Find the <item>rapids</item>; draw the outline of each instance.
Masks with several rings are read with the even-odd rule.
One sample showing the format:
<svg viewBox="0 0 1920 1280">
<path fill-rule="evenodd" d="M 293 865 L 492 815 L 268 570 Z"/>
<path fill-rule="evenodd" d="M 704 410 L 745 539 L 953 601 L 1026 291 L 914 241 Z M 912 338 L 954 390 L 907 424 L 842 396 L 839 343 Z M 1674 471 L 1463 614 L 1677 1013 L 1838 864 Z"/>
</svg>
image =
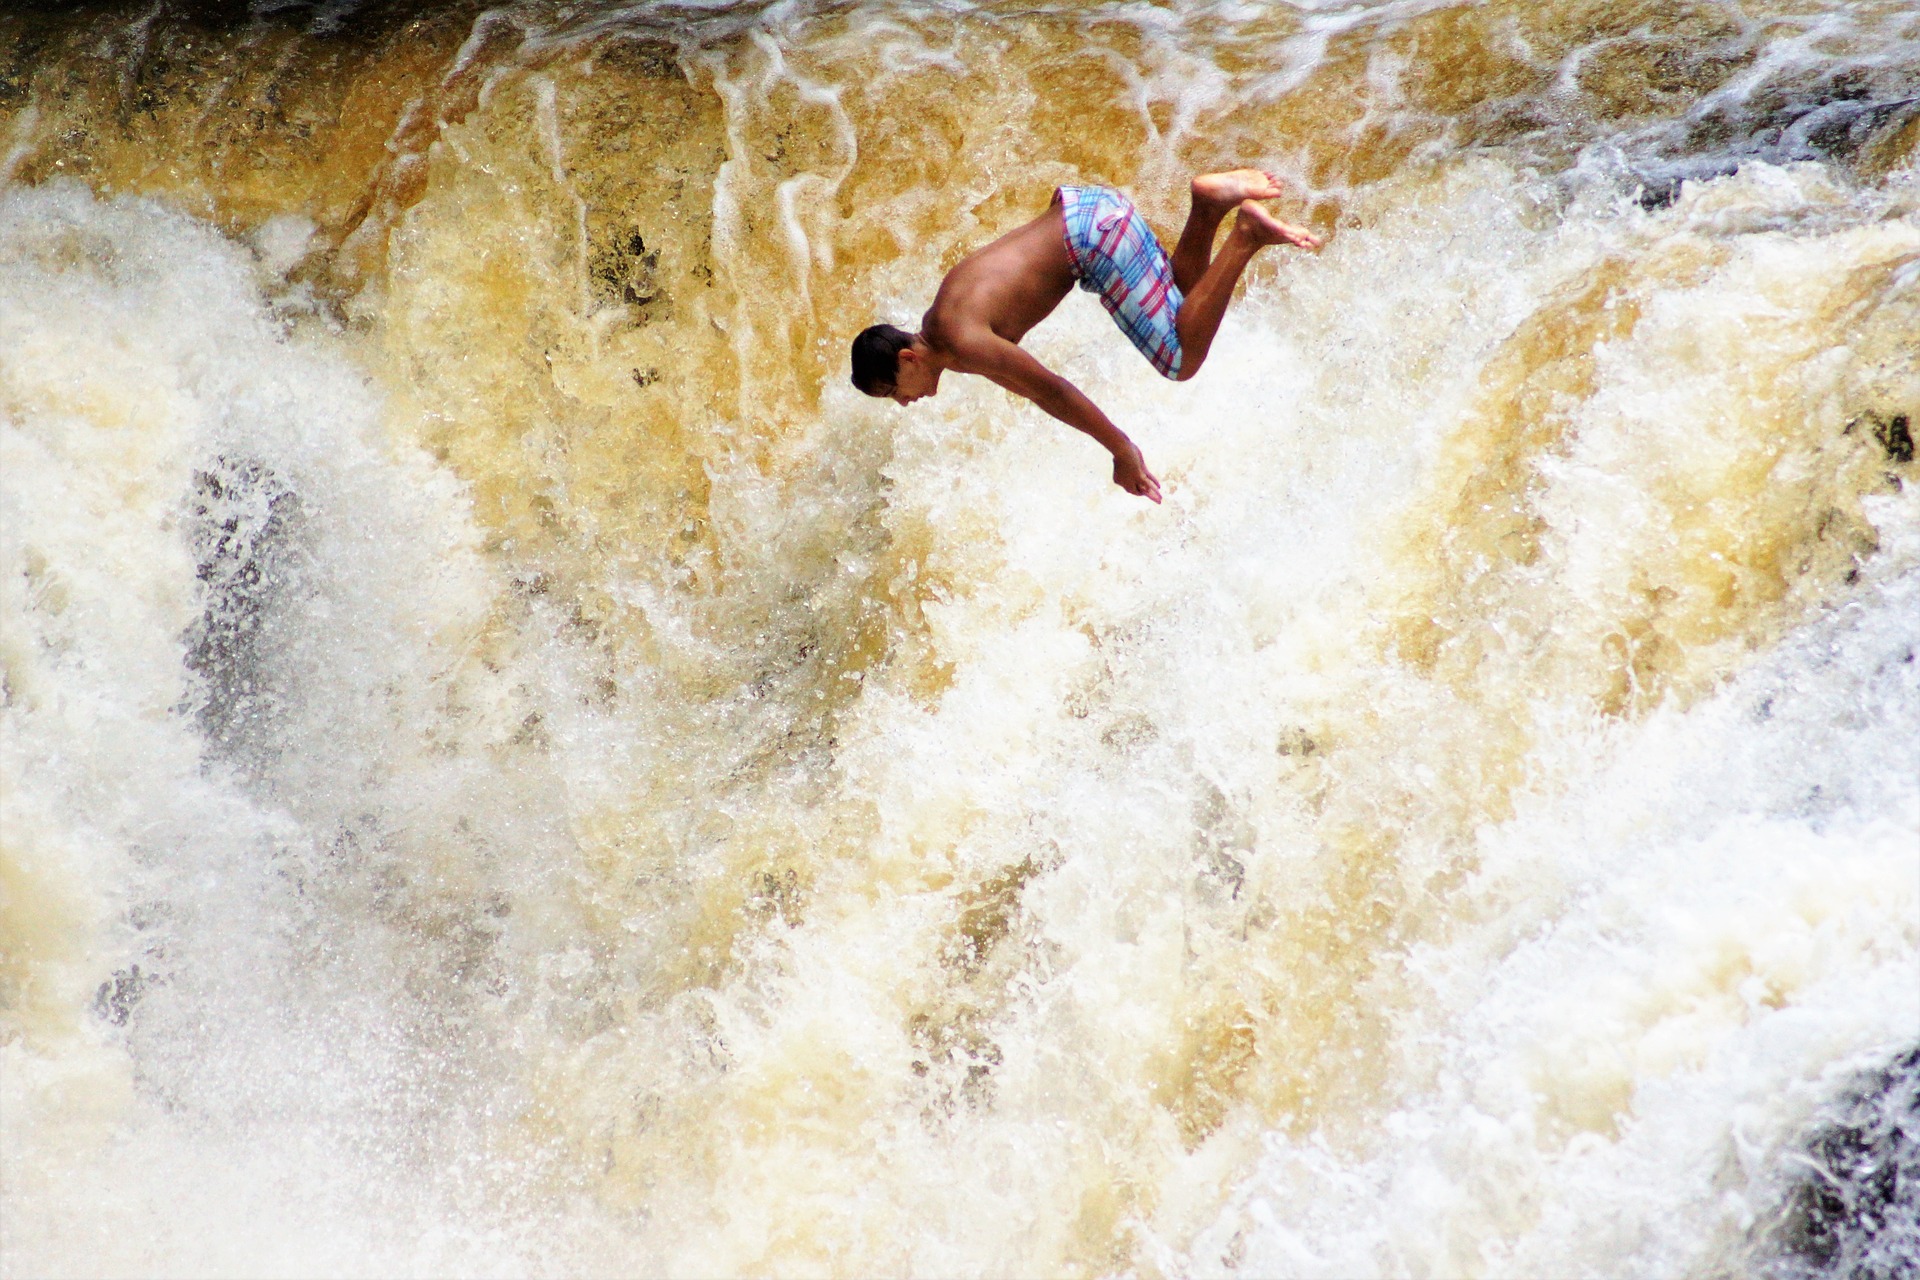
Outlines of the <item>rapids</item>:
<svg viewBox="0 0 1920 1280">
<path fill-rule="evenodd" d="M 10 6 L 0 19 L 0 1265 L 4 1275 L 1897 1276 L 1920 1266 L 1920 359 L 1920 17 L 1906 0 L 1054 3 L 162 2 Z M 903 411 L 846 385 L 847 340 L 874 318 L 912 324 L 957 256 L 1036 213 L 1061 181 L 1123 185 L 1167 237 L 1193 171 L 1247 162 L 1281 173 L 1326 250 L 1262 255 L 1196 382 L 1164 383 L 1078 294 L 1027 340 L 1134 435 L 1169 491 L 1163 509 L 1124 496 L 1087 440 L 978 379 Z"/>
</svg>

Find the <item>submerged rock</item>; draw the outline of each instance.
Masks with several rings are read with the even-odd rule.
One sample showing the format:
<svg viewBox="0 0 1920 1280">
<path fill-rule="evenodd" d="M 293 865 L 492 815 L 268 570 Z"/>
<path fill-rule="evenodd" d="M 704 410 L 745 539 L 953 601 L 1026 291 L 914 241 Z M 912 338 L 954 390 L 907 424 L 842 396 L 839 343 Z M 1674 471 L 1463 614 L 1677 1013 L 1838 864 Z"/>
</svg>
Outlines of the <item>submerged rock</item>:
<svg viewBox="0 0 1920 1280">
<path fill-rule="evenodd" d="M 1639 138 L 1618 143 L 1640 185 L 1639 202 L 1648 209 L 1663 208 L 1677 199 L 1683 183 L 1724 177 L 1753 160 L 1779 165 L 1810 161 L 1830 163 L 1863 179 L 1876 179 L 1907 161 L 1917 140 L 1914 129 L 1920 122 L 1920 85 L 1908 71 L 1891 71 L 1873 75 L 1853 67 L 1820 79 L 1801 83 L 1790 74 L 1775 82 L 1760 84 L 1747 94 L 1712 97 L 1678 119 L 1653 124 Z"/>
<path fill-rule="evenodd" d="M 1757 1236 L 1755 1274 L 1774 1280 L 1811 1280 L 1815 1277 L 1845 1277 L 1849 1280 L 1888 1280 L 1920 1274 L 1920 1046 L 1914 1046 L 1881 1069 L 1864 1074 L 1818 1122 L 1792 1159 L 1801 1169 L 1771 1220 Z"/>
<path fill-rule="evenodd" d="M 188 506 L 188 526 L 200 581 L 205 585 L 204 612 L 186 634 L 186 667 L 196 676 L 198 688 L 189 703 L 216 754 L 246 759 L 266 751 L 272 721 L 280 714 L 281 695 L 269 670 L 271 612 L 275 600 L 294 572 L 293 535 L 304 514 L 299 496 L 275 473 L 255 460 L 220 457 L 211 470 L 197 472 Z"/>
</svg>

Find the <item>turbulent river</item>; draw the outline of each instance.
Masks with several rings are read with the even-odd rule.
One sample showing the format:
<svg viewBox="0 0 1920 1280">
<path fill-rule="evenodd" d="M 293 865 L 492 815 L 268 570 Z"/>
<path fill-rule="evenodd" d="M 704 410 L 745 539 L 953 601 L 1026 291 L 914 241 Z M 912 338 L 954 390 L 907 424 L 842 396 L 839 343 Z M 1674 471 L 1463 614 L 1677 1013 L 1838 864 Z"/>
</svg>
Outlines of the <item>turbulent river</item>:
<svg viewBox="0 0 1920 1280">
<path fill-rule="evenodd" d="M 1920 1259 L 1920 19 L 1910 0 L 1508 0 L 565 3 L 12 4 L 0 16 L 0 1271 L 8 1275 L 1912 1276 Z M 977 378 L 904 410 L 848 386 L 847 342 L 876 318 L 912 325 L 958 256 L 1036 214 L 1060 182 L 1119 185 L 1170 238 L 1194 171 L 1265 166 L 1327 248 L 1261 256 L 1197 381 L 1165 383 L 1079 293 L 1026 340 L 1137 439 L 1168 490 L 1163 508 L 1125 496 L 1088 440 Z"/>
</svg>

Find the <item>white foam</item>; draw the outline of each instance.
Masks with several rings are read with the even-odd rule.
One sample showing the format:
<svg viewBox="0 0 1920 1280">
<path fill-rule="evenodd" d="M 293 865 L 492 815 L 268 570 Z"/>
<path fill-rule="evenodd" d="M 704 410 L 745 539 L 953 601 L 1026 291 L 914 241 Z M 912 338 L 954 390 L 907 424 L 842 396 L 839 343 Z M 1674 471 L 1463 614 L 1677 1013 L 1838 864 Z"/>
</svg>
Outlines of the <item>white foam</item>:
<svg viewBox="0 0 1920 1280">
<path fill-rule="evenodd" d="M 9 953 L 5 1249 L 20 1270 L 139 1273 L 1018 1272 L 1076 1267 L 1118 1235 L 1169 1271 L 1292 1274 L 1671 1273 L 1722 1261 L 1776 1189 L 1779 1153 L 1839 1074 L 1911 1037 L 1915 923 L 1917 517 L 1912 489 L 1862 503 L 1878 535 L 1855 584 L 1824 580 L 1740 610 L 1685 654 L 1673 701 L 1599 711 L 1608 641 L 1649 584 L 1685 584 L 1707 553 L 1674 532 L 1688 492 L 1725 505 L 1734 532 L 1798 528 L 1741 422 L 1788 402 L 1785 451 L 1839 450 L 1841 377 L 1816 316 L 1847 279 L 1915 252 L 1911 213 L 1860 213 L 1819 172 L 1757 169 L 1651 215 L 1596 199 L 1556 210 L 1543 187 L 1486 159 L 1376 195 L 1324 255 L 1261 271 L 1195 384 L 1157 381 L 1078 295 L 1030 341 L 1137 435 L 1170 494 L 1159 510 L 1117 496 L 1094 447 L 988 386 L 958 383 L 910 416 L 834 388 L 789 445 L 816 464 L 796 480 L 717 449 L 707 472 L 731 602 L 634 582 L 596 549 L 568 568 L 645 613 L 648 647 L 600 645 L 558 607 L 506 587 L 512 553 L 482 549 L 460 486 L 386 430 L 358 348 L 274 322 L 247 252 L 183 215 L 66 186 L 0 193 L 0 497 L 5 497 L 5 867 Z M 1434 490 L 1515 331 L 1615 263 L 1645 321 L 1597 352 L 1593 386 L 1527 474 L 1540 554 L 1452 582 L 1398 536 L 1455 496 Z M 1499 640 L 1464 674 L 1398 657 L 1386 625 L 1427 580 L 1467 593 Z M 893 657 L 830 693 L 808 643 L 864 605 L 882 609 Z M 220 598 L 234 623 L 219 706 L 194 638 Z M 256 567 L 199 574 L 227 519 Z M 897 586 L 864 575 L 897 547 L 915 548 Z M 1221 1069 L 1241 1025 L 1258 1050 Z"/>
</svg>

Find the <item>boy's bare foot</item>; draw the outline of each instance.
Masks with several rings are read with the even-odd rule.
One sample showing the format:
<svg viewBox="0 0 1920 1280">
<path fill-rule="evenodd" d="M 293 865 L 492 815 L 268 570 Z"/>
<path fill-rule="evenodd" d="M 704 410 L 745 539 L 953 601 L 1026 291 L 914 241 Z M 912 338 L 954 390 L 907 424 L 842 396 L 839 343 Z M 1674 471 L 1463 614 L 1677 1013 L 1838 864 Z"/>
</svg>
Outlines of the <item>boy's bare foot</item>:
<svg viewBox="0 0 1920 1280">
<path fill-rule="evenodd" d="M 1197 176 L 1190 182 L 1194 200 L 1225 210 L 1245 200 L 1275 199 L 1284 194 L 1282 186 L 1272 174 L 1256 169 L 1241 169 Z"/>
<path fill-rule="evenodd" d="M 1287 244 L 1309 249 L 1318 249 L 1323 242 L 1312 233 L 1279 221 L 1250 198 L 1240 204 L 1235 228 L 1250 234 L 1260 245 Z"/>
</svg>

